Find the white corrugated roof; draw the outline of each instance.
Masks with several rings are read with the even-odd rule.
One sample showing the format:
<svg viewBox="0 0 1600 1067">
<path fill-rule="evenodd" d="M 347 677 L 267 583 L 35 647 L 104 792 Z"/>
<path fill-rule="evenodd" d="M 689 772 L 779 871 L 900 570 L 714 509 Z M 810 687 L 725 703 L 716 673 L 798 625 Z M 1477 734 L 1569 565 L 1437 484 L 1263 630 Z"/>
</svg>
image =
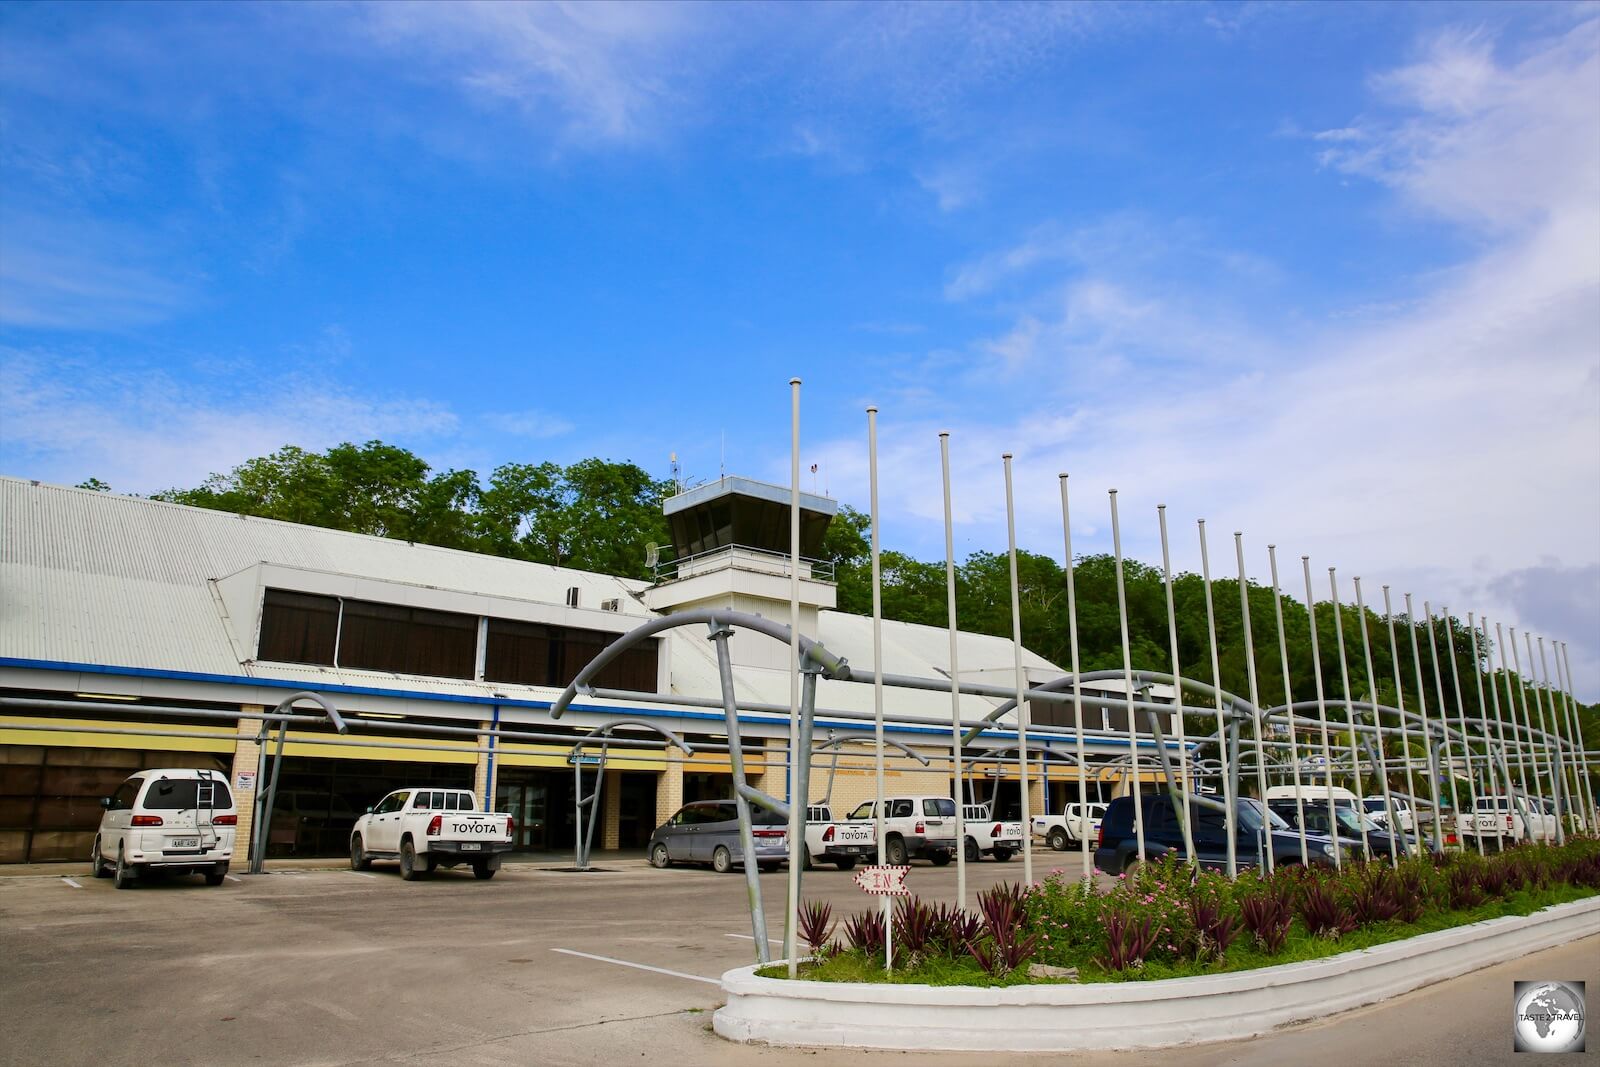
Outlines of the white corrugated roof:
<svg viewBox="0 0 1600 1067">
<path fill-rule="evenodd" d="M 240 662 L 210 582 L 261 563 L 559 605 L 569 587 L 579 586 L 585 603 L 620 597 L 624 615 L 651 615 L 632 595 L 648 583 L 551 566 L 123 496 L 0 477 L 0 657 L 287 679 L 313 686 L 339 684 L 485 696 L 508 691 L 506 684 L 396 677 L 369 671 Z M 884 672 L 930 678 L 949 677 L 948 633 L 943 628 L 884 622 Z M 701 628 L 669 633 L 672 693 L 702 697 L 720 695 L 714 650 Z M 871 619 L 832 611 L 821 613 L 817 638 L 861 672 L 872 668 Z M 958 649 L 963 678 L 1011 679 L 1012 653 L 1009 639 L 963 632 Z M 740 667 L 735 676 L 740 698 L 785 706 L 790 696 L 787 671 Z M 885 693 L 889 715 L 949 716 L 949 693 L 890 689 Z M 823 681 L 818 706 L 871 712 L 870 685 Z M 1056 666 L 1026 650 L 1023 663 L 1035 682 L 1062 673 Z M 992 708 L 996 701 L 963 696 L 963 716 L 978 717 Z M 519 695 L 550 698 L 554 691 L 513 686 Z"/>
</svg>

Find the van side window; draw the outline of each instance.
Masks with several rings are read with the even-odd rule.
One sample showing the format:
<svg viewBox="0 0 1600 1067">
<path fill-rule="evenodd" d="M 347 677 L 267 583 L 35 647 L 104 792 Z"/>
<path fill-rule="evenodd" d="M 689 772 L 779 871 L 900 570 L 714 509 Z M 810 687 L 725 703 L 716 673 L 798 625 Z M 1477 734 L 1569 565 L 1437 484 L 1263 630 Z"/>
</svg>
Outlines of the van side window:
<svg viewBox="0 0 1600 1067">
<path fill-rule="evenodd" d="M 938 816 L 953 817 L 955 813 L 954 801 L 940 798 L 930 798 L 923 801 L 924 814 L 928 816 Z"/>
<path fill-rule="evenodd" d="M 895 800 L 890 802 L 890 818 L 907 818 L 912 817 L 914 812 L 912 800 Z"/>
<path fill-rule="evenodd" d="M 139 785 L 137 781 L 129 781 L 122 784 L 112 795 L 111 799 L 110 810 L 129 810 L 133 805 L 133 800 Z"/>
<path fill-rule="evenodd" d="M 419 791 L 416 796 L 416 799 L 413 805 L 413 810 L 432 810 L 433 806 L 431 802 L 429 791 Z"/>
</svg>

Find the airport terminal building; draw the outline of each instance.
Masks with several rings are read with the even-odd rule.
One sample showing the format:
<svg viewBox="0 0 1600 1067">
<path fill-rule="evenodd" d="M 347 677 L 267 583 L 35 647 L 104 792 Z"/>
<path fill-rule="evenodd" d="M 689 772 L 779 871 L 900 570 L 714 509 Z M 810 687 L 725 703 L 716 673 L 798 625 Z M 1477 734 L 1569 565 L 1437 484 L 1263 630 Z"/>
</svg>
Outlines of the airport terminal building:
<svg viewBox="0 0 1600 1067">
<path fill-rule="evenodd" d="M 595 680 L 596 689 L 654 695 L 650 701 L 581 695 L 559 721 L 549 707 L 580 669 L 617 637 L 665 614 L 710 606 L 789 620 L 788 489 L 734 477 L 699 486 L 667 501 L 674 559 L 649 582 L 11 478 L 0 478 L 0 864 L 86 859 L 105 797 L 129 772 L 148 767 L 204 767 L 227 774 L 239 801 L 240 841 L 249 840 L 261 719 L 295 694 L 309 691 L 334 704 L 352 728 L 340 736 L 308 701 L 286 737 L 267 855 L 343 855 L 355 816 L 396 787 L 463 787 L 516 818 L 520 852 L 573 848 L 575 771 L 605 775 L 596 847 L 637 848 L 684 801 L 728 797 L 731 774 L 715 649 L 703 625 L 668 629 L 625 653 Z M 786 795 L 790 649 L 760 633 L 737 632 L 731 644 L 745 772 L 769 794 Z M 871 685 L 826 679 L 819 682 L 809 801 L 845 811 L 873 793 Z M 889 789 L 953 794 L 949 690 L 886 690 L 887 736 L 932 760 L 889 754 Z M 863 672 L 873 665 L 872 619 L 835 610 L 836 590 L 824 565 L 801 562 L 799 629 Z M 1030 808 L 1056 810 L 1079 795 L 1070 708 L 1035 703 L 1034 721 L 1060 724 L 1047 739 L 1031 737 Z M 964 795 L 1014 810 L 1021 800 L 1017 767 L 997 754 L 1018 745 L 1012 714 L 965 749 Z M 885 621 L 882 666 L 885 674 L 949 679 L 950 641 L 947 629 Z M 1126 721 L 1114 709 L 1085 711 L 1092 799 L 1128 788 Z M 957 640 L 961 681 L 1015 685 L 1011 641 L 965 632 Z M 690 744 L 689 755 L 646 728 L 619 728 L 603 766 L 573 748 L 590 731 L 623 718 L 657 726 Z M 837 505 L 805 493 L 800 549 L 814 554 Z M 1030 686 L 1058 677 L 1063 669 L 1024 649 L 1022 659 Z M 962 719 L 978 720 L 1001 703 L 1000 697 L 962 696 Z M 494 730 L 534 735 L 522 741 L 480 732 Z"/>
</svg>

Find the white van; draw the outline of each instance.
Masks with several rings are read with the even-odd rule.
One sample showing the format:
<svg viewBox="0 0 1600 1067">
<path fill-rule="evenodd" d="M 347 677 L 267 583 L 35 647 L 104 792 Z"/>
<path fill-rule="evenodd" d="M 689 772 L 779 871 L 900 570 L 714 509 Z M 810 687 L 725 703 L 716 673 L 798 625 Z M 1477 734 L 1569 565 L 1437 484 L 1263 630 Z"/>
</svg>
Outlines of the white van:
<svg viewBox="0 0 1600 1067">
<path fill-rule="evenodd" d="M 212 771 L 181 768 L 143 770 L 128 778 L 112 795 L 101 800 L 104 811 L 91 854 L 92 873 L 98 878 L 114 876 L 116 889 L 130 889 L 140 874 L 151 871 L 188 874 L 203 873 L 209 886 L 223 883 L 233 854 L 237 819 L 236 807 L 225 776 Z"/>
<path fill-rule="evenodd" d="M 1357 799 L 1352 791 L 1338 786 L 1328 787 L 1322 783 L 1303 782 L 1298 791 L 1301 798 L 1307 801 L 1327 802 L 1331 798 L 1334 805 L 1356 807 Z M 1295 801 L 1297 791 L 1294 785 L 1269 786 L 1266 793 L 1266 800 L 1270 803 L 1274 801 Z"/>
</svg>

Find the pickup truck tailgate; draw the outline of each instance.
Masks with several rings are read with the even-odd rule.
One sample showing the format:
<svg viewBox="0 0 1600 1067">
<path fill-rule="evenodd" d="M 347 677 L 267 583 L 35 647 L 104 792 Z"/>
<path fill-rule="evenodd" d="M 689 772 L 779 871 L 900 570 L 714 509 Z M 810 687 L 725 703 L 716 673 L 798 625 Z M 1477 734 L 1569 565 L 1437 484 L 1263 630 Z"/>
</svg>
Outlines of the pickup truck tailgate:
<svg viewBox="0 0 1600 1067">
<path fill-rule="evenodd" d="M 441 823 L 437 837 L 447 840 L 499 840 L 508 836 L 506 815 L 497 813 L 448 812 L 440 814 Z"/>
</svg>

